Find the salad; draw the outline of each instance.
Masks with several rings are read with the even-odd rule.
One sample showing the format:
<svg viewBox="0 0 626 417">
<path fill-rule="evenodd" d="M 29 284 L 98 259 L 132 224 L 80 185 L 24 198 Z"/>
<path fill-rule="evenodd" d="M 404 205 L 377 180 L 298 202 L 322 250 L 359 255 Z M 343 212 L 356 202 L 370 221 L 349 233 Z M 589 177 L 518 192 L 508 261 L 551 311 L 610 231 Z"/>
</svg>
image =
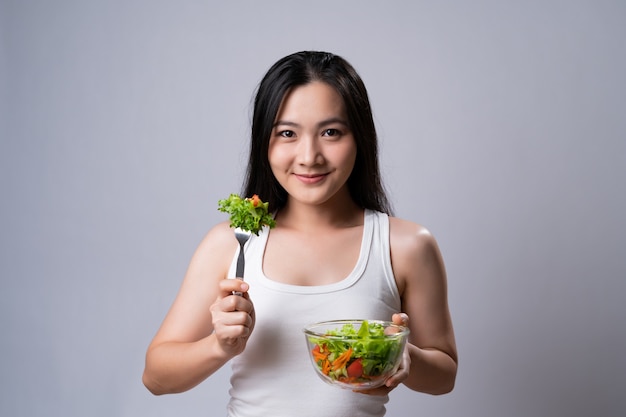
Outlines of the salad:
<svg viewBox="0 0 626 417">
<path fill-rule="evenodd" d="M 385 326 L 381 323 L 363 321 L 359 329 L 355 329 L 352 323 L 348 323 L 337 329 L 327 331 L 324 336 L 318 337 L 308 335 L 309 341 L 312 346 L 311 355 L 320 372 L 332 381 L 357 385 L 379 379 L 394 370 L 399 356 L 403 347 L 403 336 L 394 337 L 385 332 Z"/>
<path fill-rule="evenodd" d="M 257 235 L 265 224 L 271 228 L 275 227 L 275 222 L 268 210 L 269 203 L 262 201 L 256 194 L 249 198 L 242 198 L 236 194 L 232 194 L 226 199 L 222 199 L 218 201 L 218 210 L 230 214 L 230 227 L 243 229 Z"/>
</svg>

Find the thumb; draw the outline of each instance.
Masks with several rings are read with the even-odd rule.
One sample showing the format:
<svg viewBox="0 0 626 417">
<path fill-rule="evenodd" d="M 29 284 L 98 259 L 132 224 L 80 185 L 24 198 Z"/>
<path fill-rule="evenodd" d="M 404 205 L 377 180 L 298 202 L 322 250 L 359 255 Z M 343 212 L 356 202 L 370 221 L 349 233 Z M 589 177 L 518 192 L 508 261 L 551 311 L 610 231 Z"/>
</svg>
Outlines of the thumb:
<svg viewBox="0 0 626 417">
<path fill-rule="evenodd" d="M 392 322 L 397 325 L 407 326 L 409 321 L 409 316 L 405 313 L 394 313 L 392 317 Z"/>
</svg>

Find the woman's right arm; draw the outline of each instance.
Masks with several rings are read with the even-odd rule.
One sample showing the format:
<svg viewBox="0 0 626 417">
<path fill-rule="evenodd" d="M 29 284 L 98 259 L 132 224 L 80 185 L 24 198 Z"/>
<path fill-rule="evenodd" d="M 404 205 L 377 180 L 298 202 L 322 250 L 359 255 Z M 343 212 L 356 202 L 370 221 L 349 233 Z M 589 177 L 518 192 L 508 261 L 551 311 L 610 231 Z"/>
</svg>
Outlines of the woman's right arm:
<svg viewBox="0 0 626 417">
<path fill-rule="evenodd" d="M 241 280 L 226 279 L 229 267 L 237 246 L 232 230 L 225 221 L 213 228 L 201 242 L 193 256 L 178 294 L 156 335 L 147 350 L 143 379 L 144 385 L 155 395 L 185 391 L 197 385 L 216 371 L 229 360 L 241 352 L 254 325 L 254 309 L 247 293 L 248 285 Z M 232 295 L 232 291 L 242 291 L 244 296 Z"/>
</svg>

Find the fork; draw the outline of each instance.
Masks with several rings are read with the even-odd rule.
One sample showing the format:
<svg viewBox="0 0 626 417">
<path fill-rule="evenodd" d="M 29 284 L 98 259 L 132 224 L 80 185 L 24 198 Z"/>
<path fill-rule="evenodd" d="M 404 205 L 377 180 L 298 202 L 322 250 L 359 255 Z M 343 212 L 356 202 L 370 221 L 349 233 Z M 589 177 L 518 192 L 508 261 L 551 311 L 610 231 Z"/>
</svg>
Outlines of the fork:
<svg viewBox="0 0 626 417">
<path fill-rule="evenodd" d="M 240 249 L 237 261 L 236 270 L 236 277 L 243 280 L 244 274 L 245 265 L 244 252 L 244 246 L 246 242 L 250 239 L 251 233 L 250 231 L 247 231 L 240 228 L 235 228 L 235 236 L 240 245 Z M 243 294 L 238 291 L 234 291 L 233 294 L 241 296 Z"/>
</svg>

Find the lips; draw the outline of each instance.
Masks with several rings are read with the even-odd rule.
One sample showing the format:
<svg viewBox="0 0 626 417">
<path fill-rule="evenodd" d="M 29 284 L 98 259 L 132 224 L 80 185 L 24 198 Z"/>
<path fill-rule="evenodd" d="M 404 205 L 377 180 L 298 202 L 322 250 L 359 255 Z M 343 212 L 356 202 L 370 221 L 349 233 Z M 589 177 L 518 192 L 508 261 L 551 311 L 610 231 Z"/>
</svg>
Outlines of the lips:
<svg viewBox="0 0 626 417">
<path fill-rule="evenodd" d="M 324 179 L 325 179 L 327 174 L 294 174 L 297 179 L 306 184 L 315 184 L 322 181 Z"/>
</svg>

